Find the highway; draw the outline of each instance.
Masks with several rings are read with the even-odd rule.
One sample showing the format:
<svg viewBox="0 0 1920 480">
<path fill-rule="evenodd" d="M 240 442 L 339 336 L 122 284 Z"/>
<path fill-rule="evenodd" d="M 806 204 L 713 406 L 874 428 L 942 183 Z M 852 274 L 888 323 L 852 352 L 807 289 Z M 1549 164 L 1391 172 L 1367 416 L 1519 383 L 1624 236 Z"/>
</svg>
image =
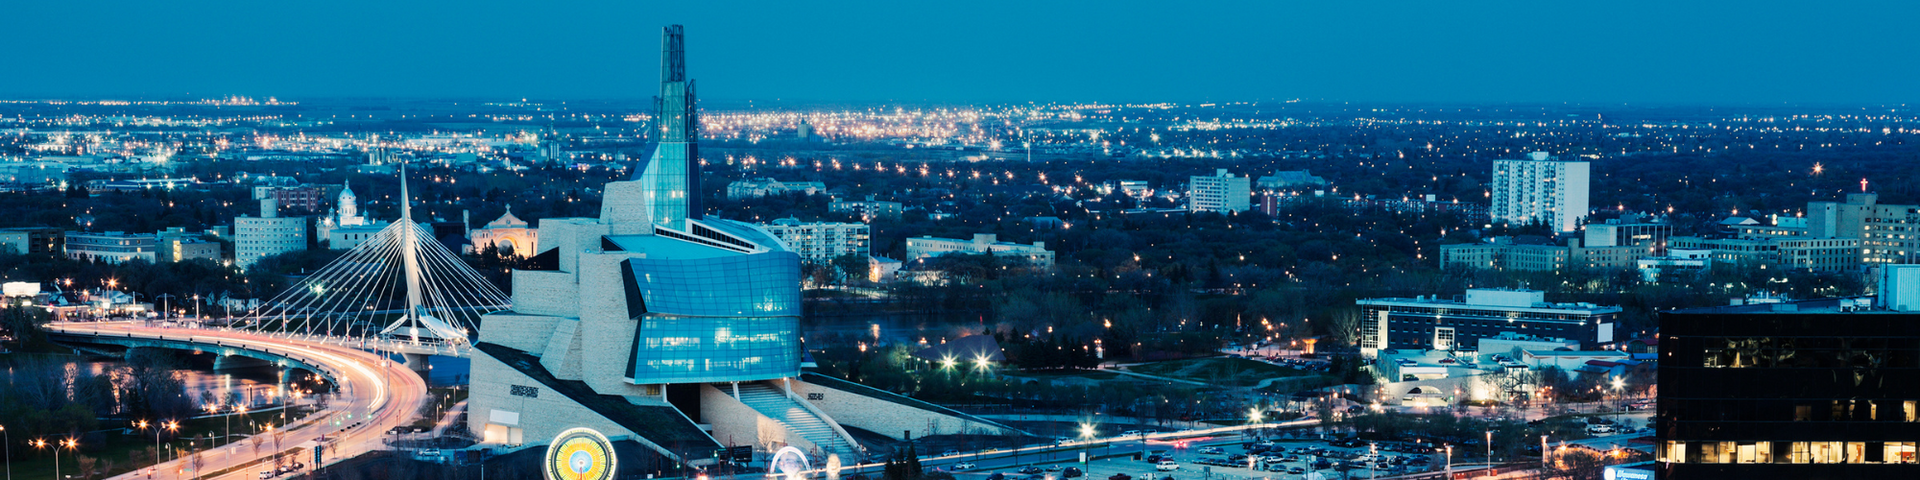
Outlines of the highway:
<svg viewBox="0 0 1920 480">
<path fill-rule="evenodd" d="M 301 449 L 298 461 L 314 468 L 311 452 L 303 448 L 323 442 L 328 464 L 385 447 L 383 437 L 391 428 L 412 423 L 428 395 L 424 380 L 403 365 L 351 347 L 269 336 L 250 332 L 177 327 L 148 327 L 132 322 L 65 322 L 49 324 L 47 330 L 76 334 L 92 334 L 192 342 L 214 352 L 220 345 L 245 347 L 288 357 L 325 369 L 339 389 L 326 409 L 282 428 L 277 444 L 271 434 L 248 440 L 200 452 L 200 467 L 192 472 L 185 471 L 188 457 L 113 478 L 119 480 L 156 478 L 260 479 L 260 471 L 271 470 L 273 454 Z M 231 469 L 218 476 L 199 476 Z"/>
</svg>

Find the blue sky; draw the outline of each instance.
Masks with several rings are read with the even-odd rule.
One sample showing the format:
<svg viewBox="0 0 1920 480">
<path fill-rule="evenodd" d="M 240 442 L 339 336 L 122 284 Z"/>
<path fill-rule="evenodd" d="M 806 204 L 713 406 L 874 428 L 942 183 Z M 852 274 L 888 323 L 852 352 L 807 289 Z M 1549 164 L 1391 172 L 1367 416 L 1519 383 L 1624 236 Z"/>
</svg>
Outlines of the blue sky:
<svg viewBox="0 0 1920 480">
<path fill-rule="evenodd" d="M 659 27 L 673 22 L 687 25 L 690 70 L 706 99 L 839 102 L 1212 101 L 1292 99 L 1370 102 L 1529 102 L 1749 104 L 1920 103 L 1920 43 L 1910 23 L 1920 16 L 1920 2 L 1637 2 L 1472 2 L 1398 1 L 1252 2 L 924 2 L 686 1 L 684 7 L 653 1 L 334 0 L 325 2 L 73 0 L 8 2 L 0 58 L 0 97 L 193 97 L 241 95 L 301 98 L 365 96 L 578 99 L 644 98 L 655 91 Z"/>
</svg>

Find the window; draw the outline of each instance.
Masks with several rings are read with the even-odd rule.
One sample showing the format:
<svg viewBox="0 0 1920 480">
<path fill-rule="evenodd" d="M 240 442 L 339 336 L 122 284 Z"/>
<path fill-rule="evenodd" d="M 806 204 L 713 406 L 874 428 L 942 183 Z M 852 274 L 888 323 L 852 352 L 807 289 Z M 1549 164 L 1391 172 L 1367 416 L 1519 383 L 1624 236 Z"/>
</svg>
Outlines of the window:
<svg viewBox="0 0 1920 480">
<path fill-rule="evenodd" d="M 1755 443 L 1738 443 L 1736 447 L 1735 463 L 1768 463 L 1759 458 L 1766 453 L 1757 447 Z"/>
<path fill-rule="evenodd" d="M 1823 442 L 1810 442 L 1812 451 L 1813 463 L 1832 464 L 1842 462 L 1842 442 L 1821 441 Z"/>
<path fill-rule="evenodd" d="M 1795 407 L 1794 421 L 1812 421 L 1812 408 L 1808 405 L 1799 405 Z M 1912 410 L 1910 406 L 1909 411 L 1909 417 L 1910 419 Z"/>
<path fill-rule="evenodd" d="M 1808 463 L 1812 463 L 1812 454 L 1809 442 L 1792 442 L 1791 459 L 1791 463 L 1803 464 Z"/>
<path fill-rule="evenodd" d="M 1845 442 L 1846 463 L 1867 463 L 1866 443 L 1862 442 Z"/>
<path fill-rule="evenodd" d="M 1913 400 L 1904 401 L 1904 418 L 1906 422 L 1915 422 L 1917 417 L 1920 417 L 1920 407 L 1920 403 Z"/>
<path fill-rule="evenodd" d="M 1916 442 L 1888 442 L 1884 444 L 1884 454 L 1883 461 L 1889 463 L 1904 463 L 1909 464 L 1916 463 L 1915 452 L 1916 454 Z"/>
</svg>

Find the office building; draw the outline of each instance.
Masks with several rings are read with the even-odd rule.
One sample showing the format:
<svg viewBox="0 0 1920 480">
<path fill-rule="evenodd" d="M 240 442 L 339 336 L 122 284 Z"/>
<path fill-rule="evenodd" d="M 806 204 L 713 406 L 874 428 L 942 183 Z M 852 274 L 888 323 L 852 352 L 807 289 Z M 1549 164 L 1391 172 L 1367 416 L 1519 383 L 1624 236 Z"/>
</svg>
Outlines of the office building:
<svg viewBox="0 0 1920 480">
<path fill-rule="evenodd" d="M 1704 250 L 1711 252 L 1709 257 L 1715 265 L 1777 268 L 1827 272 L 1858 271 L 1861 267 L 1862 240 L 1855 238 L 1816 238 L 1809 236 L 1737 238 L 1710 238 L 1691 236 L 1678 236 L 1668 239 L 1671 249 Z"/>
<path fill-rule="evenodd" d="M 331 189 L 323 186 L 310 186 L 255 186 L 253 192 L 253 200 L 260 200 L 271 197 L 282 207 L 295 212 L 308 213 L 317 213 L 322 211 L 325 199 Z"/>
<path fill-rule="evenodd" d="M 809 195 L 824 193 L 825 189 L 823 182 L 801 181 L 782 181 L 764 177 L 739 180 L 729 183 L 727 193 L 729 199 L 737 199 L 759 198 L 772 195 L 800 194 Z"/>
<path fill-rule="evenodd" d="M 307 223 L 305 217 L 281 217 L 278 213 L 277 200 L 270 196 L 259 200 L 261 212 L 259 217 L 242 216 L 234 219 L 234 234 L 235 264 L 243 269 L 249 268 L 263 258 L 288 252 L 304 250 L 308 247 Z"/>
<path fill-rule="evenodd" d="M 116 264 L 134 260 L 142 260 L 153 263 L 156 259 L 156 251 L 155 236 L 151 234 L 128 234 L 118 231 L 99 233 L 70 231 L 65 233 L 65 253 L 70 259 Z"/>
<path fill-rule="evenodd" d="M 1647 222 L 1634 219 L 1610 219 L 1602 223 L 1584 225 L 1583 240 L 1582 244 L 1588 247 L 1638 246 L 1651 247 L 1651 251 L 1657 254 L 1663 250 L 1672 232 L 1672 225 L 1664 222 Z"/>
<path fill-rule="evenodd" d="M 1657 469 L 1663 478 L 1815 479 L 1920 478 L 1920 463 L 1916 463 L 1916 442 L 1920 442 L 1920 354 L 1920 311 L 1898 297 L 1916 288 L 1903 282 L 1920 280 L 1920 270 L 1895 275 L 1894 285 L 1882 285 L 1895 296 L 1751 303 L 1663 312 L 1658 316 L 1663 339 L 1659 343 L 1660 396 L 1655 424 Z M 1888 265 L 1896 270 L 1920 269 L 1912 265 Z"/>
<path fill-rule="evenodd" d="M 60 254 L 64 246 L 64 230 L 52 227 L 0 228 L 0 251 L 8 251 L 18 254 Z"/>
<path fill-rule="evenodd" d="M 1215 174 L 1210 176 L 1193 176 L 1189 177 L 1188 202 L 1188 210 L 1194 212 L 1213 212 L 1222 214 L 1247 211 L 1250 207 L 1251 194 L 1249 178 L 1229 174 L 1227 169 L 1216 169 Z"/>
<path fill-rule="evenodd" d="M 1323 178 L 1311 175 L 1309 170 L 1301 170 L 1297 171 L 1278 171 L 1274 175 L 1260 177 L 1256 182 L 1256 186 L 1262 189 L 1275 190 L 1315 187 L 1323 187 L 1330 184 Z"/>
<path fill-rule="evenodd" d="M 818 222 L 803 222 L 793 218 L 776 220 L 760 226 L 782 242 L 788 250 L 798 253 L 803 261 L 821 265 L 829 264 L 833 259 L 846 255 L 855 255 L 863 258 L 871 254 L 869 225 L 856 223 Z"/>
<path fill-rule="evenodd" d="M 634 179 L 607 183 L 598 218 L 541 218 L 537 249 L 525 269 L 513 270 L 513 308 L 485 315 L 473 353 L 468 426 L 487 445 L 539 444 L 572 427 L 591 427 L 611 437 L 627 438 L 675 465 L 704 465 L 721 446 L 747 446 L 763 457 L 785 446 L 846 459 L 862 458 L 860 444 L 842 424 L 895 438 L 932 431 L 1014 433 L 1013 429 L 957 412 L 920 409 L 901 397 L 802 371 L 800 257 L 765 229 L 750 224 L 701 215 L 693 188 L 698 186 L 697 113 L 692 80 L 686 77 L 682 28 L 676 25 L 664 30 L 660 89 L 654 120 L 663 138 Z"/>
<path fill-rule="evenodd" d="M 863 201 L 844 201 L 836 199 L 829 203 L 829 211 L 835 213 L 843 213 L 859 217 L 863 221 L 870 222 L 875 219 L 899 219 L 903 209 L 900 202 L 881 201 L 875 200 L 875 195 L 867 195 Z"/>
<path fill-rule="evenodd" d="M 1492 175 L 1490 221 L 1518 224 L 1533 223 L 1545 224 L 1559 232 L 1577 232 L 1582 219 L 1589 213 L 1589 197 L 1590 163 L 1582 161 L 1561 161 L 1543 152 L 1533 152 L 1524 160 L 1494 160 Z"/>
<path fill-rule="evenodd" d="M 1637 259 L 1654 255 L 1655 245 L 1594 246 L 1584 246 L 1581 239 L 1569 239 L 1567 245 L 1554 245 L 1539 237 L 1520 239 L 1508 237 L 1495 237 L 1484 243 L 1440 245 L 1439 249 L 1440 265 L 1443 269 L 1459 268 L 1471 270 L 1558 271 L 1566 271 L 1577 268 L 1606 270 L 1635 268 Z"/>
<path fill-rule="evenodd" d="M 157 233 L 155 237 L 156 258 L 161 262 L 178 262 L 196 259 L 203 259 L 219 262 L 224 256 L 222 244 L 204 239 L 201 235 L 187 233 L 182 227 L 173 227 Z"/>
<path fill-rule="evenodd" d="M 1478 347 L 1479 340 L 1511 333 L 1572 340 L 1589 349 L 1614 341 L 1615 319 L 1621 311 L 1620 307 L 1600 306 L 1588 303 L 1547 303 L 1541 290 L 1468 289 L 1463 298 L 1444 300 L 1434 297 L 1362 299 L 1355 302 L 1361 309 L 1360 333 L 1362 354 L 1372 358 L 1385 349 L 1416 349 L 1449 350 Z"/>
<path fill-rule="evenodd" d="M 1866 266 L 1896 264 L 1920 263 L 1920 206 L 1879 204 L 1877 193 L 1848 194 L 1844 202 L 1809 202 L 1805 226 L 1812 238 L 1855 238 L 1860 240 L 1861 262 Z"/>
<path fill-rule="evenodd" d="M 1011 263 L 1031 268 L 1051 268 L 1054 264 L 1054 252 L 1045 249 L 1044 242 L 1034 242 L 1030 244 L 999 242 L 996 234 L 975 234 L 971 240 L 939 238 L 925 236 L 906 239 L 906 261 L 910 262 L 914 260 L 954 253 L 977 254 L 991 254 Z"/>
</svg>

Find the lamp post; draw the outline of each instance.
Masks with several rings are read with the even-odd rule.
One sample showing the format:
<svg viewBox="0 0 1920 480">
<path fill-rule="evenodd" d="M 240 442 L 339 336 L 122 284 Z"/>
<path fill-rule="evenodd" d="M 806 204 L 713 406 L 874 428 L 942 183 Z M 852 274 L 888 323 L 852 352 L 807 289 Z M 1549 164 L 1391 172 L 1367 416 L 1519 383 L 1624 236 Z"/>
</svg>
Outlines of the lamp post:
<svg viewBox="0 0 1920 480">
<path fill-rule="evenodd" d="M 1542 471 L 1543 475 L 1547 473 L 1549 468 L 1548 457 L 1548 435 L 1543 434 L 1541 437 L 1541 451 Z"/>
<path fill-rule="evenodd" d="M 1090 423 L 1081 423 L 1079 432 L 1083 445 L 1083 456 L 1087 455 L 1090 450 L 1090 441 L 1095 437 L 1096 433 L 1095 427 Z M 1086 464 L 1083 463 L 1082 468 L 1084 469 Z"/>
<path fill-rule="evenodd" d="M 5 456 L 6 476 L 7 480 L 11 480 L 10 459 L 10 434 L 6 432 L 5 426 L 0 426 L 0 441 L 4 441 Z"/>
<path fill-rule="evenodd" d="M 1452 446 L 1449 444 L 1445 446 L 1446 455 L 1445 464 L 1445 470 L 1447 480 L 1452 480 L 1453 477 L 1451 473 L 1451 462 Z"/>
<path fill-rule="evenodd" d="M 1491 459 L 1491 439 L 1492 433 L 1490 430 L 1486 432 L 1487 462 L 1487 476 L 1491 476 L 1493 471 L 1493 465 Z"/>
</svg>

